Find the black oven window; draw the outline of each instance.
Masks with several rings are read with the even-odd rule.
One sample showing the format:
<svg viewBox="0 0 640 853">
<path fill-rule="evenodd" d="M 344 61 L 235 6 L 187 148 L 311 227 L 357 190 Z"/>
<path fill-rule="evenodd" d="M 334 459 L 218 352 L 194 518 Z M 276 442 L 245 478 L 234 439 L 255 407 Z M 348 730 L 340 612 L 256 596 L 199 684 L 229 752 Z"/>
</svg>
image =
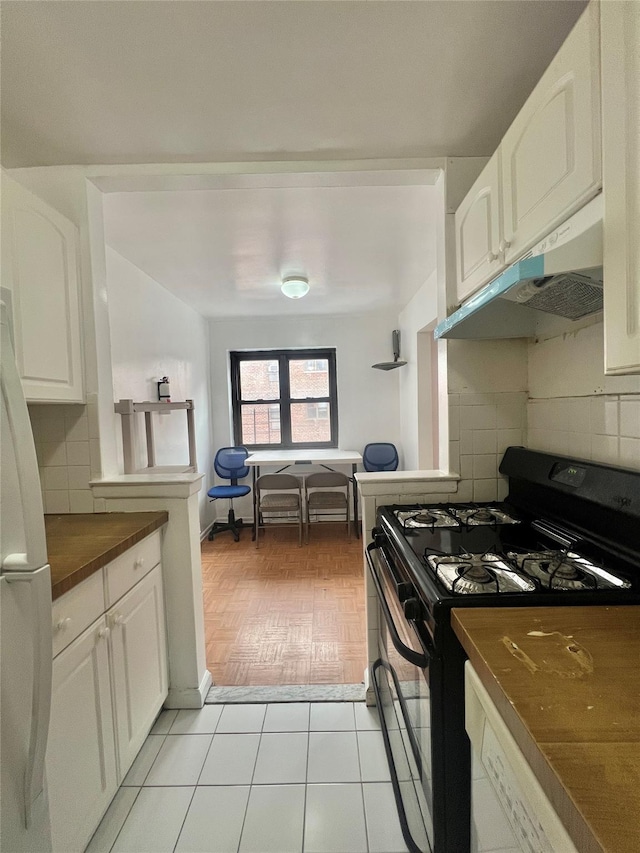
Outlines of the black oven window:
<svg viewBox="0 0 640 853">
<path fill-rule="evenodd" d="M 338 436 L 336 369 L 336 350 L 332 349 L 297 349 L 242 352 L 230 352 L 230 359 L 234 433 L 234 443 L 253 449 L 269 449 L 326 448 L 337 447 Z"/>
</svg>

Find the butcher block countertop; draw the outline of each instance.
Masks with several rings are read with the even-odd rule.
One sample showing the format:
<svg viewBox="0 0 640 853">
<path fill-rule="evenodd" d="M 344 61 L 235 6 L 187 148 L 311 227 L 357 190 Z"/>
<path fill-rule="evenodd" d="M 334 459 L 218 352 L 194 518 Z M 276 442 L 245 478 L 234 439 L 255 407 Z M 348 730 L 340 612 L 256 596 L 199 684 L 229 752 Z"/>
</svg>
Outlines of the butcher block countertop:
<svg viewBox="0 0 640 853">
<path fill-rule="evenodd" d="M 166 523 L 168 519 L 168 511 L 151 512 L 124 512 L 81 514 L 45 515 L 45 528 L 49 563 L 51 567 L 52 597 L 56 599 Z"/>
<path fill-rule="evenodd" d="M 452 624 L 470 660 L 580 853 L 638 853 L 640 849 L 640 606 L 588 606 L 582 607 L 454 608 Z"/>
</svg>

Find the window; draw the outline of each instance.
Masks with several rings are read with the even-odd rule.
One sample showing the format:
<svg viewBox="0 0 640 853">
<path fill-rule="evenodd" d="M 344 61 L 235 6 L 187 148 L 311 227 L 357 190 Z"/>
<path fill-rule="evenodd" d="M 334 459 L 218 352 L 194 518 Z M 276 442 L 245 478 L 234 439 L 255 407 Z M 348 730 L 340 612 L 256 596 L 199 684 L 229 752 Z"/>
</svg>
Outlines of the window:
<svg viewBox="0 0 640 853">
<path fill-rule="evenodd" d="M 234 442 L 252 448 L 337 447 L 338 433 L 335 349 L 313 350 L 281 350 L 234 352 L 230 353 L 234 430 Z"/>
</svg>

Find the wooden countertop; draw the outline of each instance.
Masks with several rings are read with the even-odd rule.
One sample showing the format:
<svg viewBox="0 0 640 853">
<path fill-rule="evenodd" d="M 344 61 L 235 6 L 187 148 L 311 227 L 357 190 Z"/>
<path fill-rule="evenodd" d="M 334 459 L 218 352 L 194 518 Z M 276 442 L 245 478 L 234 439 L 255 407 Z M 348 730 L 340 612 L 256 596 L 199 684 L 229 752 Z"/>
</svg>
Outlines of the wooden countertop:
<svg viewBox="0 0 640 853">
<path fill-rule="evenodd" d="M 580 853 L 637 853 L 640 849 L 640 606 L 591 607 L 463 608 L 453 609 L 452 625 L 471 662 L 560 817 Z"/>
<path fill-rule="evenodd" d="M 55 599 L 72 588 L 167 522 L 168 511 L 151 512 L 125 512 L 81 514 L 45 515 L 45 528 L 49 563 L 51 567 L 52 595 Z"/>
</svg>

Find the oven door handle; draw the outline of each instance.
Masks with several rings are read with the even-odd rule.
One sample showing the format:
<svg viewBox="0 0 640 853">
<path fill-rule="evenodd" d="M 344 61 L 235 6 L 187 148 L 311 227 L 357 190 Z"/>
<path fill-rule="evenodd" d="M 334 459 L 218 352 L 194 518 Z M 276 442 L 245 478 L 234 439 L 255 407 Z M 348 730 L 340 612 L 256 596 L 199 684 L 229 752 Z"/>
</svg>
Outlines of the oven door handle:
<svg viewBox="0 0 640 853">
<path fill-rule="evenodd" d="M 371 555 L 371 550 L 379 550 L 373 542 L 366 549 L 366 557 L 370 573 L 376 589 L 377 594 L 393 644 L 399 654 L 409 662 L 423 669 L 429 666 L 429 659 L 426 654 L 422 654 L 412 649 L 403 643 L 396 628 L 393 618 L 380 581 L 377 574 Z"/>
</svg>

